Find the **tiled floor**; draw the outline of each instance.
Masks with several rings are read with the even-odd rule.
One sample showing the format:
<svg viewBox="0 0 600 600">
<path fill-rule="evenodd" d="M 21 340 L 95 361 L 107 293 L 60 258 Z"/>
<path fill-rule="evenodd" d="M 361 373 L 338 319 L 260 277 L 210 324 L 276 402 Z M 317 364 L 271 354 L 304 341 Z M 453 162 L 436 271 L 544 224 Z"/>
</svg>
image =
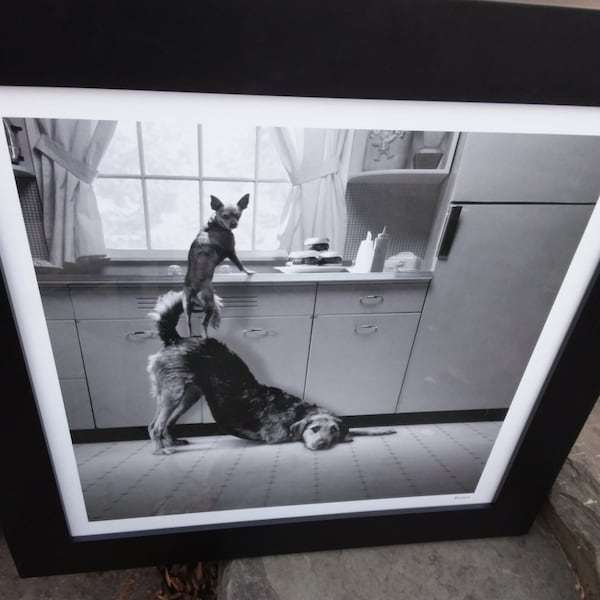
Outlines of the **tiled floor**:
<svg viewBox="0 0 600 600">
<path fill-rule="evenodd" d="M 351 500 L 473 492 L 501 424 L 497 422 L 478 422 L 404 426 L 394 427 L 396 434 L 378 437 L 358 437 L 351 443 L 340 444 L 326 451 L 309 451 L 300 443 L 269 446 L 225 436 L 208 436 L 189 439 L 190 443 L 168 456 L 154 456 L 149 441 L 78 444 L 75 448 L 89 519 L 96 520 L 230 509 Z"/>
</svg>

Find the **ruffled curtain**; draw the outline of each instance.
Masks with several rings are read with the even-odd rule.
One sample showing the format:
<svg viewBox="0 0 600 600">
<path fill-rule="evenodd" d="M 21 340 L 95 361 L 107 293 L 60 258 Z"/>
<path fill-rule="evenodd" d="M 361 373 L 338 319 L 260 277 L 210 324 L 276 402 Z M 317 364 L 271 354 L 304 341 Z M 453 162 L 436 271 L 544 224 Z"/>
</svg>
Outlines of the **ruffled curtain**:
<svg viewBox="0 0 600 600">
<path fill-rule="evenodd" d="M 294 135 L 294 130 L 286 128 L 272 128 L 272 135 L 281 160 L 293 186 L 283 211 L 278 233 L 280 248 L 290 251 L 302 249 L 304 240 L 310 237 L 328 237 L 331 243 L 329 248 L 343 253 L 347 224 L 347 212 L 345 198 L 345 191 L 348 175 L 349 162 L 353 136 L 351 130 L 315 129 L 303 129 L 299 138 Z"/>
<path fill-rule="evenodd" d="M 72 120 L 62 119 L 33 119 L 28 123 L 33 151 L 33 161 L 42 203 L 44 233 L 48 246 L 50 263 L 58 267 L 64 267 L 70 264 L 103 261 L 108 259 L 104 239 L 102 224 L 92 183 L 97 175 L 97 169 L 116 128 L 116 121 Z"/>
</svg>

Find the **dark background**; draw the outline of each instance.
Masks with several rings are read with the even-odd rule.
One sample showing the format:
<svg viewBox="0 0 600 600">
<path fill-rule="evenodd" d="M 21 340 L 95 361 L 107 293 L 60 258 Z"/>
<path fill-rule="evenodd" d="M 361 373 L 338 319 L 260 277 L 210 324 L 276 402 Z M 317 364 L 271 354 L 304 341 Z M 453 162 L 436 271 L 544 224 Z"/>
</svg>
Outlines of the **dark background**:
<svg viewBox="0 0 600 600">
<path fill-rule="evenodd" d="M 437 0 L 219 0 L 132 3 L 119 0 L 76 2 L 69 0 L 13 0 L 3 9 L 2 48 L 0 55 L 0 84 L 145 89 L 280 95 L 573 104 L 597 105 L 600 94 L 598 35 L 600 31 L 600 11 L 481 1 Z"/>
<path fill-rule="evenodd" d="M 600 105 L 600 11 L 487 2 L 374 0 L 213 0 L 165 3 L 87 2 L 62 0 L 13 2 L 2 9 L 0 84 L 338 97 Z M 488 506 L 336 516 L 280 522 L 240 523 L 225 527 L 72 540 L 68 533 L 5 289 L 0 285 L 0 335 L 4 349 L 0 377 L 12 385 L 3 402 L 4 450 L 0 462 L 4 487 L 0 499 L 0 519 L 20 574 L 34 575 L 346 547 L 525 533 L 531 524 L 600 392 L 596 354 L 600 343 L 600 284 L 597 274 L 557 362 L 496 499 Z"/>
</svg>

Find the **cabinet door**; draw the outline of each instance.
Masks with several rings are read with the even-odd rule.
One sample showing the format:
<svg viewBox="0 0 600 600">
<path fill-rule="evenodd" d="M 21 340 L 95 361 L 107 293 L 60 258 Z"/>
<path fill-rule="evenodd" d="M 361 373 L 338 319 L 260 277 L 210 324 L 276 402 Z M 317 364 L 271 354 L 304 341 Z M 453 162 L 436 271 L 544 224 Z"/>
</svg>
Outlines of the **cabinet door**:
<svg viewBox="0 0 600 600">
<path fill-rule="evenodd" d="M 398 411 L 405 412 L 506 408 L 510 404 L 579 240 L 591 213 L 592 206 L 548 205 L 464 205 L 448 259 L 438 261 L 429 289 L 399 402 Z"/>
<path fill-rule="evenodd" d="M 95 423 L 91 407 L 87 383 L 86 379 L 62 379 L 60 384 L 68 422 L 70 429 L 74 430 L 89 429 L 95 429 Z"/>
<path fill-rule="evenodd" d="M 68 422 L 70 429 L 89 429 L 94 428 L 94 420 L 85 377 L 85 373 L 75 321 L 71 320 L 49 320 L 47 324 L 55 362 L 60 382 Z"/>
<path fill-rule="evenodd" d="M 91 399 L 97 428 L 116 427 L 147 426 L 154 416 L 156 405 L 150 394 L 149 380 L 146 368 L 149 355 L 159 350 L 163 346 L 155 333 L 153 323 L 145 318 L 131 320 L 78 320 L 78 328 Z M 201 421 L 201 407 L 199 403 L 190 409 L 181 422 Z"/>
<path fill-rule="evenodd" d="M 346 315 L 339 316 L 329 315 L 315 317 L 311 342 L 306 386 L 305 399 L 323 406 L 341 415 L 385 414 L 394 412 L 403 377 L 419 318 L 419 313 L 398 314 Z"/>
<path fill-rule="evenodd" d="M 74 320 L 74 312 L 70 296 L 70 292 L 68 288 L 64 286 L 56 287 L 44 287 L 40 288 L 40 294 L 45 315 L 47 320 Z"/>
<path fill-rule="evenodd" d="M 246 317 L 222 318 L 221 327 L 213 334 L 244 360 L 259 382 L 281 388 L 300 397 L 303 396 L 312 319 L 306 316 L 296 317 Z"/>
<path fill-rule="evenodd" d="M 48 321 L 47 325 L 59 379 L 69 379 L 84 378 L 85 376 L 78 336 L 75 321 L 70 320 L 68 321 Z"/>
<path fill-rule="evenodd" d="M 150 395 L 149 379 L 146 370 L 148 356 L 161 348 L 161 341 L 156 337 L 151 320 L 80 320 L 78 324 L 93 409 L 98 427 L 147 426 L 154 416 L 155 404 Z M 248 318 L 224 318 L 216 335 L 243 359 L 261 383 L 278 386 L 301 397 L 303 392 L 311 324 L 311 317 L 296 317 Z M 179 423 L 208 422 L 214 420 L 204 403 L 197 403 L 180 419 Z"/>
<path fill-rule="evenodd" d="M 470 133 L 461 135 L 452 199 L 457 202 L 521 203 L 525 202 L 548 203 L 595 203 L 600 193 L 600 138 L 591 136 L 541 135 L 522 134 Z"/>
</svg>

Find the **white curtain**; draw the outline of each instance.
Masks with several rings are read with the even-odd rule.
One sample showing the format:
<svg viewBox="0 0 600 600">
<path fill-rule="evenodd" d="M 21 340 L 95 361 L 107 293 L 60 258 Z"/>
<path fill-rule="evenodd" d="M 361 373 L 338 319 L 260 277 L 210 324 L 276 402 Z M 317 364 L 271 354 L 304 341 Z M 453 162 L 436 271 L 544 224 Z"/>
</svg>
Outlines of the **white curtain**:
<svg viewBox="0 0 600 600">
<path fill-rule="evenodd" d="M 44 233 L 47 241 L 50 263 L 61 268 L 69 264 L 107 259 L 102 224 L 92 184 L 97 174 L 97 168 L 118 124 L 114 121 L 34 119 L 27 124 L 33 150 L 34 165 L 42 202 Z"/>
<path fill-rule="evenodd" d="M 305 239 L 311 237 L 328 237 L 331 243 L 329 248 L 343 254 L 347 224 L 347 213 L 345 195 L 352 141 L 352 130 L 314 129 L 295 130 L 284 128 L 272 128 L 272 135 L 280 157 L 292 184 L 292 189 L 285 205 L 278 233 L 280 248 L 290 251 L 301 250 Z"/>
</svg>

